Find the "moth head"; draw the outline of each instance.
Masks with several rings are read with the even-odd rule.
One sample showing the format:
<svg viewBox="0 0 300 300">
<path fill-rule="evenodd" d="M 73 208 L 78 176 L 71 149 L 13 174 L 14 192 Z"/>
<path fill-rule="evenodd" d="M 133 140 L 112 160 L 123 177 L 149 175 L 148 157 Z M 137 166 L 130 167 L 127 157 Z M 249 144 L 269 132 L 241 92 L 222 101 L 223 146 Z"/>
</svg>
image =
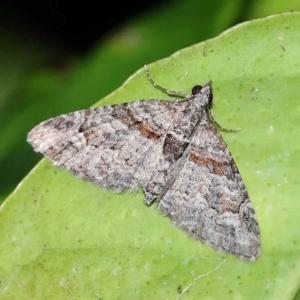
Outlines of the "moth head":
<svg viewBox="0 0 300 300">
<path fill-rule="evenodd" d="M 211 103 L 213 99 L 213 94 L 211 89 L 212 81 L 209 81 L 209 82 L 204 85 L 205 86 L 197 85 L 192 88 L 192 95 L 195 95 L 201 93 L 206 94 L 209 102 L 208 103 L 208 104 L 212 104 Z"/>
</svg>

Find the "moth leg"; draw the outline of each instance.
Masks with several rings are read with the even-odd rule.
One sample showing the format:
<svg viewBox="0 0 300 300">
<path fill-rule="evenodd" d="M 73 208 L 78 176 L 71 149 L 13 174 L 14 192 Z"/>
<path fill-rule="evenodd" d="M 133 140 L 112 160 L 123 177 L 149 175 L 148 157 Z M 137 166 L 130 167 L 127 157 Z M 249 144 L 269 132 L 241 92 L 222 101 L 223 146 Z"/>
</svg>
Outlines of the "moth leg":
<svg viewBox="0 0 300 300">
<path fill-rule="evenodd" d="M 188 94 L 183 93 L 175 91 L 172 91 L 162 87 L 155 83 L 153 79 L 151 77 L 147 65 L 144 65 L 145 71 L 146 69 L 146 74 L 148 78 L 148 79 L 155 88 L 159 89 L 165 93 L 171 96 L 176 96 L 185 98 L 189 96 Z"/>
<path fill-rule="evenodd" d="M 210 122 L 216 126 L 214 127 L 216 127 L 220 130 L 227 132 L 236 132 L 241 130 L 241 128 L 237 128 L 231 129 L 225 128 L 218 124 L 216 120 L 214 118 L 212 110 L 208 108 L 209 109 L 206 109 L 207 116 Z"/>
</svg>

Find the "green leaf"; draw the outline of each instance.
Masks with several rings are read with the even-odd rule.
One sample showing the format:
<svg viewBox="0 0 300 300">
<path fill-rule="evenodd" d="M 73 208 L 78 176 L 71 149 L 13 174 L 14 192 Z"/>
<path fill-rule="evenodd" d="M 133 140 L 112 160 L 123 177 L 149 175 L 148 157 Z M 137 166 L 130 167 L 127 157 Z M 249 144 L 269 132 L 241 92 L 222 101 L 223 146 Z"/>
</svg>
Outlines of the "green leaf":
<svg viewBox="0 0 300 300">
<path fill-rule="evenodd" d="M 246 263 L 233 256 L 217 252 L 198 241 L 191 239 L 181 230 L 170 225 L 169 219 L 163 216 L 155 209 L 155 205 L 148 207 L 143 203 L 143 193 L 117 195 L 111 192 L 84 182 L 65 171 L 54 167 L 44 159 L 24 180 L 1 207 L 1 258 L 0 273 L 2 298 L 9 299 L 168 299 L 175 299 L 186 287 L 190 287 L 180 299 L 292 299 L 298 290 L 300 276 L 299 195 L 299 160 L 300 156 L 299 133 L 300 94 L 299 75 L 299 39 L 300 13 L 287 13 L 238 25 L 215 38 L 182 50 L 167 58 L 149 65 L 150 72 L 155 82 L 169 89 L 188 93 L 192 86 L 213 80 L 215 118 L 223 126 L 229 128 L 242 127 L 239 133 L 221 133 L 234 157 L 248 190 L 259 221 L 262 241 L 262 254 L 255 263 Z M 154 88 L 146 79 L 145 73 L 142 68 L 120 88 L 100 101 L 97 105 L 119 103 L 145 98 L 169 99 L 166 95 Z"/>
</svg>

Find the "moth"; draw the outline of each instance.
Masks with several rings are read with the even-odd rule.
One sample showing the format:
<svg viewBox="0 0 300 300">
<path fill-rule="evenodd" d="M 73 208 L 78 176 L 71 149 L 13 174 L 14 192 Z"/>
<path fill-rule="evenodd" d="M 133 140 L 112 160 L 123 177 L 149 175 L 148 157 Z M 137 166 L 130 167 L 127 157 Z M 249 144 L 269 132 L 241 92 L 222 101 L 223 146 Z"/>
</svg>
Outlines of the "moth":
<svg viewBox="0 0 300 300">
<path fill-rule="evenodd" d="M 260 232 L 256 216 L 243 181 L 234 160 L 223 139 L 216 128 L 223 129 L 213 118 L 211 103 L 213 98 L 211 81 L 201 86 L 194 86 L 190 95 L 168 90 L 156 84 L 150 76 L 148 69 L 145 65 L 146 75 L 153 86 L 172 96 L 180 97 L 185 99 L 161 100 L 149 99 L 76 111 L 44 121 L 29 132 L 27 140 L 33 146 L 34 150 L 43 154 L 56 166 L 64 168 L 80 178 L 118 193 L 128 190 L 133 192 L 143 188 L 145 204 L 156 203 L 157 208 L 165 215 L 169 217 L 174 225 L 184 230 L 191 236 L 221 251 L 233 254 L 244 260 L 253 261 L 260 255 Z"/>
</svg>

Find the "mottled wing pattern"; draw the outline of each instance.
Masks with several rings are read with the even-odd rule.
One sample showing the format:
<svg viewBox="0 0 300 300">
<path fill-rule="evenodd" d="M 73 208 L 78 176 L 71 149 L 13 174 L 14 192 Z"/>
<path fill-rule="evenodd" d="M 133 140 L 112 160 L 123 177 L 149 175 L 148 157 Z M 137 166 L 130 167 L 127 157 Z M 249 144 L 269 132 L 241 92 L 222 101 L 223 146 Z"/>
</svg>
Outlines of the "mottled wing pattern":
<svg viewBox="0 0 300 300">
<path fill-rule="evenodd" d="M 168 131 L 182 102 L 157 100 L 142 100 L 133 102 L 78 111 L 47 120 L 34 128 L 28 135 L 28 140 L 35 150 L 42 153 L 56 165 L 72 172 L 79 177 L 104 187 L 111 188 L 116 192 L 120 192 L 126 189 L 137 190 L 141 184 L 145 192 L 145 201 L 149 203 L 156 198 L 165 182 L 165 178 L 175 160 L 165 158 L 163 151 L 163 145 Z"/>
<path fill-rule="evenodd" d="M 50 159 L 54 164 L 70 171 L 79 177 L 101 186 L 113 189 L 116 193 L 128 189 L 135 192 L 141 185 L 145 194 L 145 202 L 149 204 L 156 200 L 159 209 L 171 218 L 175 225 L 185 230 L 193 236 L 223 251 L 231 253 L 247 260 L 254 260 L 260 254 L 260 233 L 254 210 L 244 184 L 233 159 L 223 139 L 216 129 L 208 120 L 207 110 L 212 98 L 211 81 L 202 87 L 198 86 L 193 88 L 192 95 L 188 95 L 183 101 L 143 100 L 133 102 L 78 111 L 47 120 L 34 128 L 28 135 L 28 142 L 34 147 L 35 151 L 40 152 Z M 156 85 L 148 76 L 149 80 L 157 87 L 168 93 L 168 91 Z"/>
<path fill-rule="evenodd" d="M 158 207 L 162 212 L 170 217 L 175 225 L 185 230 L 194 237 L 223 251 L 232 253 L 246 260 L 254 260 L 260 253 L 260 234 L 256 216 L 244 184 L 234 161 L 223 139 L 214 126 L 208 122 L 205 111 L 203 111 L 201 120 L 191 143 L 168 177 L 165 188 L 158 200 Z"/>
</svg>

